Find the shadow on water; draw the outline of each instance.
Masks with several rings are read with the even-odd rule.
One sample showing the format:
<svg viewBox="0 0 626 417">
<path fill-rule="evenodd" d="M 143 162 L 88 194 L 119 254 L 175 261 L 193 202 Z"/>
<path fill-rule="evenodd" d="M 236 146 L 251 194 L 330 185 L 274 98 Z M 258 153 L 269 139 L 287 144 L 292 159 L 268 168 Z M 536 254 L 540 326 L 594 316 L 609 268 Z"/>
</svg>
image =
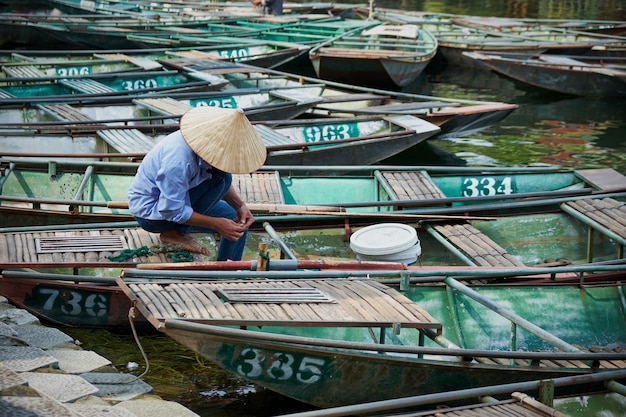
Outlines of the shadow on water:
<svg viewBox="0 0 626 417">
<path fill-rule="evenodd" d="M 149 371 L 142 379 L 154 388 L 154 393 L 165 400 L 179 402 L 202 417 L 259 417 L 270 416 L 314 409 L 310 406 L 259 387 L 224 371 L 166 336 L 153 332 L 138 334 L 139 339 L 149 361 Z M 84 349 L 91 350 L 111 360 L 114 367 L 121 372 L 139 375 L 145 371 L 146 365 L 139 348 L 130 332 L 114 332 L 92 329 L 65 328 L 63 331 L 78 341 Z M 128 364 L 139 366 L 135 369 L 129 370 Z"/>
</svg>

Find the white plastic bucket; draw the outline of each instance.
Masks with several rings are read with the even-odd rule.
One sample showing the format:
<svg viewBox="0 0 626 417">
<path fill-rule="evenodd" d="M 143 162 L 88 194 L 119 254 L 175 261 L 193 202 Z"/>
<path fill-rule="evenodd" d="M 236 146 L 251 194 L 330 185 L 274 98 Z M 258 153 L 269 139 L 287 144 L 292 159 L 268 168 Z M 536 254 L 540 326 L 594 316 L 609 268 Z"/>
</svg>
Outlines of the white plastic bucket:
<svg viewBox="0 0 626 417">
<path fill-rule="evenodd" d="M 363 228 L 354 233 L 350 239 L 350 248 L 356 253 L 357 259 L 365 261 L 377 261 L 400 262 L 410 264 L 415 263 L 421 254 L 421 247 L 416 230 L 412 227 L 407 225 L 396 223 L 382 223 Z"/>
</svg>

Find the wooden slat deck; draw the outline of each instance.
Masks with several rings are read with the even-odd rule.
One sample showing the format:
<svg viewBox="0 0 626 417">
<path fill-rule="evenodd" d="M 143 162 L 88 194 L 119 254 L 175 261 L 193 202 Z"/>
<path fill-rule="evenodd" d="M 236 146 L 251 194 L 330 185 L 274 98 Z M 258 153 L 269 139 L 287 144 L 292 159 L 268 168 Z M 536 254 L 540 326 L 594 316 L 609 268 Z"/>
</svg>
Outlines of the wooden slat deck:
<svg viewBox="0 0 626 417">
<path fill-rule="evenodd" d="M 146 153 L 154 147 L 155 143 L 140 131 L 136 129 L 112 129 L 110 130 L 98 130 L 97 135 L 102 139 L 111 147 L 121 153 Z"/>
<path fill-rule="evenodd" d="M 601 199 L 585 199 L 570 201 L 562 204 L 563 211 L 579 213 L 577 217 L 586 224 L 604 234 L 611 234 L 618 242 L 621 246 L 626 246 L 626 203 L 610 198 L 605 198 Z"/>
<path fill-rule="evenodd" d="M 275 204 L 285 204 L 285 200 L 280 183 L 280 176 L 278 172 L 275 171 L 271 172 L 256 172 L 249 174 L 234 174 L 232 184 L 244 202 L 251 203 L 259 203 L 264 204 L 268 203 Z"/>
<path fill-rule="evenodd" d="M 392 200 L 413 200 L 424 199 L 445 198 L 445 196 L 437 186 L 431 181 L 426 173 L 421 171 L 383 171 L 385 172 L 378 171 L 381 181 L 389 194 Z"/>
<path fill-rule="evenodd" d="M 157 114 L 167 116 L 180 116 L 193 107 L 169 97 L 164 98 L 156 98 L 136 99 L 132 102 Z"/>
<path fill-rule="evenodd" d="M 91 79 L 65 79 L 59 81 L 59 83 L 76 91 L 80 93 L 89 94 L 95 94 L 112 93 L 116 91 L 112 88 L 106 85 Z"/>
<path fill-rule="evenodd" d="M 39 104 L 36 106 L 55 119 L 60 121 L 77 122 L 87 122 L 92 120 L 89 116 L 83 113 L 78 110 L 67 104 L 63 103 L 64 104 Z"/>
<path fill-rule="evenodd" d="M 626 176 L 625 176 L 611 168 L 607 168 L 603 169 L 591 169 L 575 170 L 576 174 L 587 182 L 603 192 L 612 192 L 623 191 L 626 187 Z"/>
<path fill-rule="evenodd" d="M 97 229 L 45 229 L 30 232 L 8 232 L 0 234 L 0 268 L 33 267 L 42 267 L 51 266 L 71 268 L 99 264 L 114 267 L 118 265 L 151 262 L 171 262 L 166 253 L 159 253 L 149 256 L 139 256 L 124 262 L 118 262 L 108 259 L 109 256 L 118 256 L 122 250 L 110 250 L 111 236 L 119 236 L 121 242 L 125 242 L 125 249 L 138 249 L 144 247 L 153 248 L 161 244 L 158 234 L 149 233 L 140 228 L 110 228 L 104 227 Z M 48 243 L 56 241 L 62 242 L 56 251 L 49 249 L 38 254 L 38 248 L 42 241 Z"/>
<path fill-rule="evenodd" d="M 4 98 L 6 99 L 10 98 L 14 98 L 16 97 L 12 94 L 6 91 L 7 90 L 0 89 L 0 99 Z"/>
<path fill-rule="evenodd" d="M 543 404 L 526 394 L 516 392 L 511 394 L 513 399 L 502 400 L 494 402 L 473 404 L 471 405 L 445 408 L 439 408 L 435 411 L 426 411 L 413 415 L 423 417 L 548 417 L 552 416 L 557 417 L 566 417 L 566 415 L 549 406 Z"/>
<path fill-rule="evenodd" d="M 427 225 L 428 232 L 432 234 L 437 234 L 447 241 L 450 245 L 463 253 L 479 266 L 501 266 L 508 267 L 513 266 L 524 267 L 524 264 L 491 239 L 469 223 L 446 223 L 444 224 L 437 224 Z"/>
<path fill-rule="evenodd" d="M 95 54 L 96 57 L 101 57 L 107 59 L 113 60 L 117 60 L 129 62 L 139 67 L 144 70 L 148 71 L 153 70 L 158 70 L 162 68 L 162 65 L 157 61 L 152 59 L 139 57 L 130 56 L 125 54 L 119 53 L 105 53 L 103 54 Z"/>
<path fill-rule="evenodd" d="M 138 298 L 156 319 L 180 318 L 214 324 L 245 326 L 306 326 L 329 327 L 392 327 L 398 325 L 405 328 L 434 329 L 439 335 L 443 326 L 426 311 L 394 289 L 373 280 L 336 278 L 332 279 L 302 279 L 259 281 L 169 282 L 159 283 L 124 283 L 133 297 Z M 256 299 L 249 297 L 244 301 L 227 301 L 219 293 L 228 290 L 257 293 Z M 298 290 L 314 290 L 325 295 L 330 301 L 304 295 L 297 296 Z M 295 294 L 288 302 L 284 298 L 285 290 Z"/>
<path fill-rule="evenodd" d="M 6 65 L 1 68 L 5 72 L 8 77 L 21 78 L 38 78 L 46 76 L 46 74 L 35 67 L 31 65 Z"/>
<path fill-rule="evenodd" d="M 306 143 L 299 142 L 272 129 L 267 126 L 260 124 L 255 125 L 256 132 L 258 132 L 264 143 L 267 147 L 271 147 L 276 149 L 280 149 L 282 147 L 287 147 L 292 148 L 300 146 L 304 148 L 308 147 Z"/>
</svg>

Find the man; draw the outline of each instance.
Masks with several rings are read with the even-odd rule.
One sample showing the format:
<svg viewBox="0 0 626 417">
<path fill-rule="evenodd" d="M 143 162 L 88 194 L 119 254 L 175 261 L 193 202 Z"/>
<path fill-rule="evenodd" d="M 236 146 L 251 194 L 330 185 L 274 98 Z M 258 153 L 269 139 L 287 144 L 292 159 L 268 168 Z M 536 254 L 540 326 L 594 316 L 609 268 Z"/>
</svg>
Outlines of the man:
<svg viewBox="0 0 626 417">
<path fill-rule="evenodd" d="M 209 255 L 209 250 L 189 234 L 193 232 L 219 233 L 222 238 L 218 249 L 217 260 L 241 260 L 249 227 L 254 221 L 254 217 L 231 184 L 233 173 L 247 173 L 255 171 L 262 166 L 266 158 L 266 149 L 262 140 L 241 110 L 204 106 L 191 109 L 182 116 L 179 129 L 160 141 L 144 158 L 130 187 L 128 197 L 130 211 L 141 227 L 150 232 L 159 233 L 161 241 L 165 244 L 179 245 L 191 252 Z"/>
<path fill-rule="evenodd" d="M 261 5 L 263 9 L 263 14 L 272 14 L 278 16 L 283 14 L 283 0 L 251 0 L 253 5 L 255 8 Z"/>
</svg>

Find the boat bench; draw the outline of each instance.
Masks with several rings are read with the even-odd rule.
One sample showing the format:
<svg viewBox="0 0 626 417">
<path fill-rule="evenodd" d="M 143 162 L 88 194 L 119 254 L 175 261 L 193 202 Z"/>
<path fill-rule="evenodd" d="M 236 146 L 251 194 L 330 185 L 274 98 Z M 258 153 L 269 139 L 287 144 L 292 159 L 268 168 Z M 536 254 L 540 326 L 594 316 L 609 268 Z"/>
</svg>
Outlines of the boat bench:
<svg viewBox="0 0 626 417">
<path fill-rule="evenodd" d="M 157 70 L 162 69 L 162 65 L 157 61 L 152 59 L 139 57 L 135 57 L 124 54 L 118 53 L 112 53 L 110 54 L 107 53 L 103 54 L 94 54 L 95 57 L 100 57 L 109 60 L 117 60 L 131 63 L 139 67 L 144 70 Z"/>
<path fill-rule="evenodd" d="M 37 68 L 33 66 L 29 65 L 6 65 L 1 67 L 2 69 L 8 77 L 17 78 L 37 78 L 44 77 L 47 75 Z"/>
<path fill-rule="evenodd" d="M 78 110 L 67 104 L 63 103 L 64 104 L 38 104 L 37 107 L 52 117 L 56 120 L 60 121 L 75 122 L 87 122 L 92 120 L 89 116 L 83 113 Z"/>
<path fill-rule="evenodd" d="M 235 189 L 244 202 L 248 203 L 267 204 L 285 204 L 285 200 L 280 183 L 280 174 L 276 171 L 271 172 L 256 172 L 248 174 L 233 174 L 232 184 Z"/>
<path fill-rule="evenodd" d="M 293 139 L 278 132 L 265 125 L 259 124 L 254 125 L 256 130 L 259 134 L 268 150 L 293 149 L 299 147 L 307 148 L 307 144 Z"/>
<path fill-rule="evenodd" d="M 16 97 L 12 94 L 4 90 L 0 89 L 0 99 L 2 98 L 7 99 L 11 98 L 15 98 Z"/>
<path fill-rule="evenodd" d="M 97 131 L 97 135 L 105 141 L 110 146 L 121 153 L 146 153 L 154 147 L 155 143 L 141 132 L 136 129 L 111 129 L 107 130 L 101 130 Z"/>
<path fill-rule="evenodd" d="M 75 229 L 39 230 L 23 232 L 7 233 L 0 233 L 0 267 L 14 268 L 27 267 L 42 267 L 51 266 L 67 268 L 84 266 L 89 263 L 109 263 L 113 266 L 119 266 L 124 264 L 107 258 L 118 255 L 124 249 L 136 249 L 161 245 L 159 234 L 150 233 L 138 227 L 121 229 L 113 227 L 105 228 L 98 229 Z M 170 262 L 167 253 L 158 253 L 150 254 L 140 254 L 126 261 L 126 265 L 138 263 L 155 262 Z"/>
<path fill-rule="evenodd" d="M 376 170 L 375 175 L 389 196 L 392 201 L 401 200 L 437 199 L 446 197 L 442 192 L 430 179 L 427 173 L 423 171 L 380 171 Z"/>
<path fill-rule="evenodd" d="M 587 252 L 588 262 L 593 262 L 593 236 L 592 231 L 594 230 L 612 239 L 617 243 L 618 249 L 617 258 L 624 258 L 624 246 L 626 246 L 626 203 L 610 198 L 603 198 L 601 199 L 584 199 L 569 201 L 562 204 L 561 209 L 585 224 L 589 227 L 588 236 L 588 245 Z"/>
<path fill-rule="evenodd" d="M 502 247 L 469 223 L 447 223 L 443 224 L 428 224 L 425 226 L 428 233 L 434 237 L 456 255 L 469 265 L 476 266 L 519 267 L 525 267 L 526 265 L 510 254 Z"/>
<path fill-rule="evenodd" d="M 150 111 L 157 114 L 167 116 L 180 116 L 193 107 L 169 97 L 164 98 L 156 98 L 134 99 L 133 103 Z"/>
<path fill-rule="evenodd" d="M 96 81 L 89 79 L 64 79 L 59 81 L 59 85 L 60 84 L 67 87 L 80 93 L 87 94 L 95 94 L 112 93 L 116 92 L 116 90 L 108 86 Z"/>
<path fill-rule="evenodd" d="M 401 293 L 382 283 L 367 279 L 310 279 L 235 281 L 164 282 L 142 283 L 126 282 L 120 277 L 118 282 L 127 295 L 138 298 L 142 304 L 150 309 L 149 313 L 158 320 L 177 319 L 218 325 L 239 326 L 283 326 L 375 328 L 414 329 L 431 329 L 440 335 L 442 331 L 442 325 L 424 309 L 409 300 Z"/>
</svg>

